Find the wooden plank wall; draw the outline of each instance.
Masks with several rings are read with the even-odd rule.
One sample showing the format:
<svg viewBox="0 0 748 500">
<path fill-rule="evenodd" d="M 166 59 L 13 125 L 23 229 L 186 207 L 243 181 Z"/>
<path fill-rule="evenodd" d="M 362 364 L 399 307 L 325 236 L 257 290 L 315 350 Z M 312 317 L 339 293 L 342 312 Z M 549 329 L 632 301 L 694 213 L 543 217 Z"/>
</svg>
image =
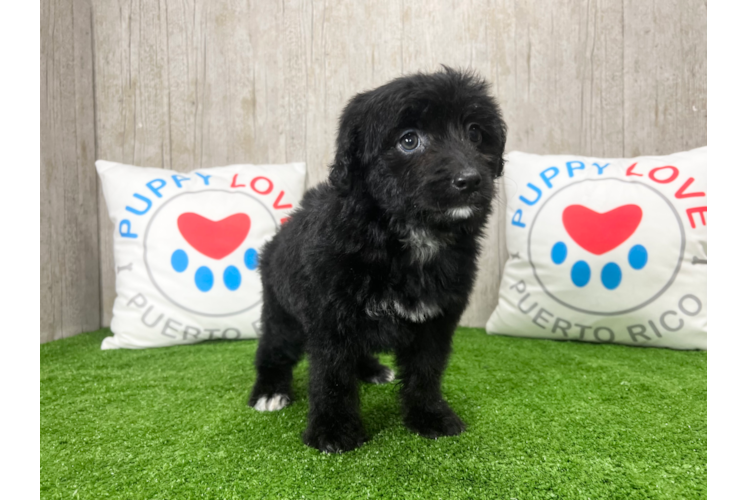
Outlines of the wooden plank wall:
<svg viewBox="0 0 748 500">
<path fill-rule="evenodd" d="M 719 171 L 720 149 L 720 73 L 720 44 L 719 40 L 720 26 L 720 17 L 708 17 L 706 24 L 706 77 L 708 92 L 706 99 L 706 127 L 707 143 L 709 147 L 709 174 L 707 180 L 708 189 L 707 194 L 707 204 L 709 212 L 719 212 L 719 197 L 720 191 L 719 186 L 720 178 Z"/>
<path fill-rule="evenodd" d="M 620 156 L 665 153 L 706 145 L 706 2 L 694 0 L 645 2 L 633 0 L 472 0 L 468 1 L 382 0 L 168 0 L 145 2 L 107 0 L 93 4 L 97 158 L 182 171 L 237 162 L 266 162 L 307 161 L 310 186 L 324 179 L 332 156 L 337 117 L 350 96 L 408 72 L 434 70 L 442 64 L 475 69 L 493 84 L 509 126 L 508 148 L 540 153 L 572 152 L 590 155 Z M 499 243 L 503 196 L 498 199 L 481 262 L 481 274 L 462 324 L 482 326 L 497 302 L 499 274 L 505 255 Z M 99 195 L 99 228 L 102 324 L 109 324 L 114 296 L 114 266 L 112 260 L 112 230 L 103 200 Z"/>
<path fill-rule="evenodd" d="M 99 230 L 97 220 L 97 181 L 93 163 L 95 159 L 93 45 L 91 3 L 84 0 L 43 0 L 41 4 L 41 55 L 40 68 L 41 115 L 40 132 L 41 146 L 40 297 L 40 340 L 44 342 L 99 328 L 100 322 Z"/>
</svg>

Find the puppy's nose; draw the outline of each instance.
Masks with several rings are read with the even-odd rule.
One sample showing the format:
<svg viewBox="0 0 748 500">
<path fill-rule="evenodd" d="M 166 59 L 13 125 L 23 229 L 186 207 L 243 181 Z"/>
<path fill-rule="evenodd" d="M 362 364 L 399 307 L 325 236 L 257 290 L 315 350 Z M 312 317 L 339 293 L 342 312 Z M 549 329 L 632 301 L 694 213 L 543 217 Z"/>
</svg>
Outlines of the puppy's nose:
<svg viewBox="0 0 748 500">
<path fill-rule="evenodd" d="M 453 185 L 460 191 L 464 193 L 470 193 L 477 190 L 481 182 L 480 174 L 477 171 L 471 170 L 460 172 L 453 180 Z"/>
</svg>

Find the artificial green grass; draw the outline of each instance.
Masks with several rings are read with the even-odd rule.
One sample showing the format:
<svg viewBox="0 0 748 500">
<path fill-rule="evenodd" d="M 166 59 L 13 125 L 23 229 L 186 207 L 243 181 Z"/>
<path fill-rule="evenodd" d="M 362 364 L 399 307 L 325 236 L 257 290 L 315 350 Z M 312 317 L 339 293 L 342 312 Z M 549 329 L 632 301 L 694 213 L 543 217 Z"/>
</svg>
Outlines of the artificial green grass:
<svg viewBox="0 0 748 500">
<path fill-rule="evenodd" d="M 99 346 L 108 329 L 41 345 L 41 498 L 118 498 L 179 499 L 202 498 L 267 498 L 504 499 L 700 498 L 706 496 L 707 460 L 707 353 L 487 336 L 481 329 L 460 329 L 455 336 L 454 351 L 443 384 L 445 397 L 469 427 L 462 436 L 428 440 L 408 432 L 399 420 L 396 385 L 361 386 L 362 416 L 371 440 L 357 450 L 341 455 L 325 455 L 303 445 L 299 437 L 305 427 L 308 404 L 306 361 L 295 372 L 296 403 L 279 412 L 259 413 L 245 405 L 255 375 L 252 365 L 256 341 L 226 341 L 138 351 L 99 351 Z"/>
</svg>

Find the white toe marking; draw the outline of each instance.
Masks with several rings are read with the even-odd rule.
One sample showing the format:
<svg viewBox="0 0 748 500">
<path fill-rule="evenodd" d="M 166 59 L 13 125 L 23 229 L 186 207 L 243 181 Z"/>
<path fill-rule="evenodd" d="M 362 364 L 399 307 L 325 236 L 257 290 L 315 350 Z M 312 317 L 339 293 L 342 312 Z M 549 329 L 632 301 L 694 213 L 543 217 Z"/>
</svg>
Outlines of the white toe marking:
<svg viewBox="0 0 748 500">
<path fill-rule="evenodd" d="M 395 379 L 395 374 L 393 370 L 386 368 L 385 372 L 377 376 L 372 377 L 368 379 L 368 382 L 375 384 L 383 384 L 391 382 Z"/>
<path fill-rule="evenodd" d="M 267 399 L 265 396 L 263 396 L 259 398 L 254 407 L 257 411 L 266 411 L 267 409 L 266 405 Z"/>
<path fill-rule="evenodd" d="M 268 402 L 268 411 L 276 411 L 281 409 L 288 405 L 290 399 L 286 395 L 282 394 L 275 394 Z"/>
<path fill-rule="evenodd" d="M 276 394 L 268 397 L 264 396 L 260 397 L 254 407 L 258 411 L 277 411 L 282 409 L 290 404 L 290 398 L 284 394 Z"/>
</svg>

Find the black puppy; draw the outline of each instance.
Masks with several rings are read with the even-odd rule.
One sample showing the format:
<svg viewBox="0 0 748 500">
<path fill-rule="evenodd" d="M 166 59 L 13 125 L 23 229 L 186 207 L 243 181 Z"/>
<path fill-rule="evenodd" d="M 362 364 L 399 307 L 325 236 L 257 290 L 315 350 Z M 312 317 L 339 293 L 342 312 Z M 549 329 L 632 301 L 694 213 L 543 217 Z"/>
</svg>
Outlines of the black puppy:
<svg viewBox="0 0 748 500">
<path fill-rule="evenodd" d="M 401 383 L 402 410 L 406 426 L 427 438 L 460 434 L 466 426 L 441 397 L 441 378 L 447 364 L 453 334 L 474 283 L 480 236 L 490 212 L 495 180 L 502 172 L 506 130 L 496 103 L 487 93 L 487 84 L 475 75 L 446 68 L 434 74 L 420 74 L 399 78 L 377 89 L 357 95 L 348 104 L 340 118 L 336 157 L 328 181 L 308 191 L 297 210 L 263 250 L 260 266 L 263 288 L 262 334 L 256 357 L 257 379 L 248 404 L 261 411 L 279 410 L 291 402 L 292 369 L 306 350 L 310 359 L 309 414 L 304 443 L 325 452 L 343 452 L 359 446 L 367 439 L 359 413 L 358 380 L 381 384 L 393 380 L 393 372 L 378 362 L 372 353 L 394 349 Z"/>
</svg>

